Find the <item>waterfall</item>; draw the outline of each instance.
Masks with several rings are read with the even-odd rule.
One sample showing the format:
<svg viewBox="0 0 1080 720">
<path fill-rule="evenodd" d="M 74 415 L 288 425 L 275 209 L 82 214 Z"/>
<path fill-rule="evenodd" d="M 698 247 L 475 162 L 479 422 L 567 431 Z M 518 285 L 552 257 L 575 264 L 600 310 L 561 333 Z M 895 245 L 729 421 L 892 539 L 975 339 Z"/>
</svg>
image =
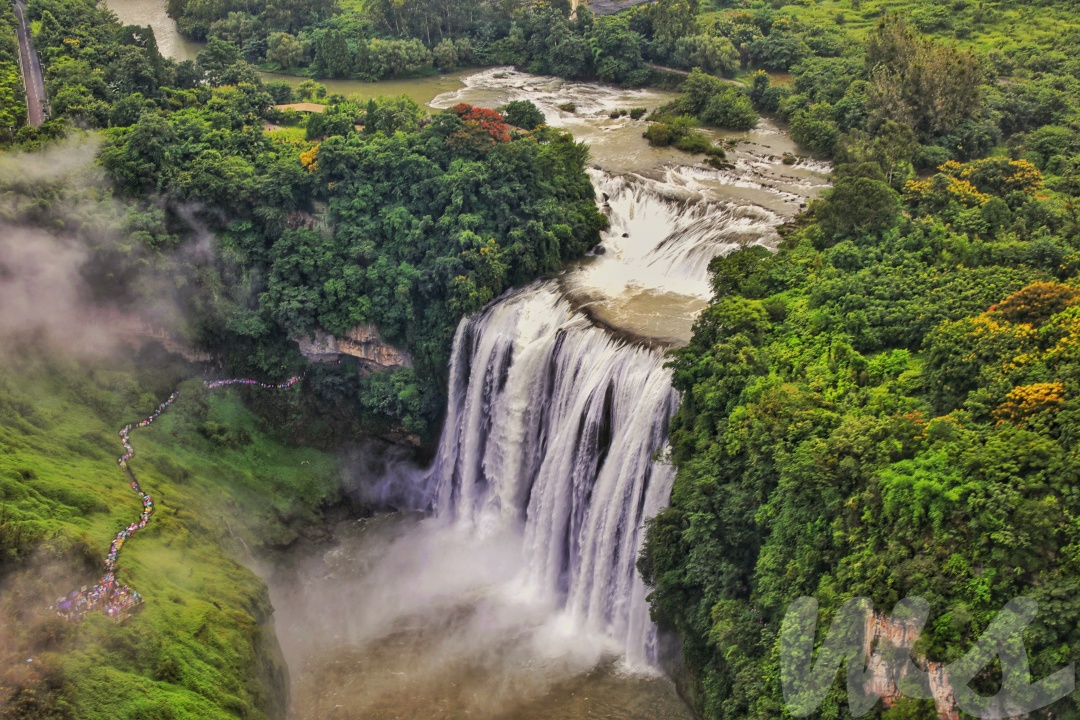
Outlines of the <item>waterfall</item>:
<svg viewBox="0 0 1080 720">
<path fill-rule="evenodd" d="M 629 665 L 650 665 L 656 662 L 655 629 L 649 618 L 644 586 L 634 567 L 646 520 L 667 504 L 674 476 L 673 467 L 654 457 L 663 447 L 677 400 L 662 352 L 625 342 L 592 325 L 562 298 L 554 282 L 534 285 L 504 299 L 459 325 L 453 353 L 447 423 L 432 470 L 437 489 L 436 514 L 485 534 L 513 527 L 523 534 L 527 582 L 534 592 L 548 595 L 581 628 L 608 636 L 624 647 Z"/>
<path fill-rule="evenodd" d="M 632 667 L 657 665 L 656 629 L 649 618 L 645 587 L 635 568 L 646 521 L 668 504 L 675 469 L 663 460 L 668 428 L 678 402 L 662 350 L 622 337 L 608 326 L 623 328 L 636 338 L 656 338 L 655 346 L 689 339 L 690 321 L 712 295 L 707 268 L 713 257 L 748 243 L 775 243 L 781 215 L 758 205 L 714 200 L 702 191 L 694 174 L 671 169 L 660 179 L 593 169 L 589 172 L 611 226 L 602 237 L 603 252 L 555 280 L 541 282 L 507 295 L 458 326 L 452 355 L 447 419 L 437 454 L 425 481 L 433 490 L 435 515 L 481 537 L 513 534 L 523 540 L 522 578 L 531 596 L 542 597 L 581 630 L 612 639 Z"/>
<path fill-rule="evenodd" d="M 544 597 L 579 629 L 612 639 L 632 666 L 656 666 L 656 630 L 649 619 L 644 586 L 635 568 L 645 523 L 668 503 L 675 470 L 657 457 L 665 452 L 668 425 L 678 403 L 660 348 L 690 341 L 692 321 L 713 295 L 707 267 L 716 256 L 748 244 L 777 245 L 777 227 L 823 185 L 822 168 L 803 158 L 786 165 L 786 138 L 766 120 L 728 155 L 728 169 L 686 164 L 684 156 L 642 146 L 640 124 L 610 110 L 663 103 L 666 98 L 651 91 L 631 91 L 539 77 L 501 67 L 469 77 L 461 90 L 441 96 L 433 104 L 444 108 L 461 101 L 493 106 L 512 99 L 530 99 L 542 109 L 549 124 L 570 130 L 588 144 L 599 166 L 588 170 L 600 204 L 611 223 L 595 253 L 556 278 L 509 294 L 459 325 L 453 349 L 447 419 L 435 461 L 426 478 L 437 517 L 480 536 L 505 537 L 508 530 L 523 541 L 522 574 L 530 594 Z"/>
<path fill-rule="evenodd" d="M 589 171 L 590 179 L 604 201 L 603 208 L 609 217 L 610 227 L 603 235 L 604 256 L 573 276 L 569 283 L 573 287 L 593 286 L 610 296 L 644 289 L 671 292 L 708 300 L 712 294 L 707 267 L 711 260 L 742 245 L 757 244 L 776 245 L 780 239 L 776 229 L 783 218 L 761 206 L 709 200 L 705 194 L 692 187 L 693 174 L 691 168 L 668 169 L 663 180 L 629 174 L 615 174 L 595 169 Z"/>
</svg>

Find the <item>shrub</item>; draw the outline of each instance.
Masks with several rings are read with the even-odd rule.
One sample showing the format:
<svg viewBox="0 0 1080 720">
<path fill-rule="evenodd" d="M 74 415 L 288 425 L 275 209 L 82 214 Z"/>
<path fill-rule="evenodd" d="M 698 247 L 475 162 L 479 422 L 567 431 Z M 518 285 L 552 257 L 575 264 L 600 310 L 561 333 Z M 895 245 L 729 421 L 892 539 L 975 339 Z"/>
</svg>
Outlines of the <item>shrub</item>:
<svg viewBox="0 0 1080 720">
<path fill-rule="evenodd" d="M 532 130 L 545 123 L 546 118 L 541 110 L 532 102 L 525 100 L 516 100 L 508 103 L 500 109 L 506 122 L 511 125 L 527 130 Z"/>
<path fill-rule="evenodd" d="M 758 116 L 749 97 L 734 88 L 729 88 L 711 97 L 708 101 L 704 110 L 700 116 L 705 123 L 719 127 L 734 130 L 748 130 L 754 127 L 758 121 Z"/>
</svg>

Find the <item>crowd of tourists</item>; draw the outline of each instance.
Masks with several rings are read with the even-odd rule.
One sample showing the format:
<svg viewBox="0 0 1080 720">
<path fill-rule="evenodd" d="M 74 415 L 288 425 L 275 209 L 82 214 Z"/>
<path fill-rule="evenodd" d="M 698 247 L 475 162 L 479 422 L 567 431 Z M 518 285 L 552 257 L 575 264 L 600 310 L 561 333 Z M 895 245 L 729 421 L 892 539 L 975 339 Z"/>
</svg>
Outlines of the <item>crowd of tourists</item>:
<svg viewBox="0 0 1080 720">
<path fill-rule="evenodd" d="M 228 379 L 213 381 L 208 381 L 203 384 L 209 389 L 215 389 L 226 386 L 237 385 L 242 385 L 257 386 L 264 389 L 287 389 L 298 383 L 303 377 L 298 375 L 276 384 L 269 383 L 265 383 L 250 379 Z"/>
<path fill-rule="evenodd" d="M 140 530 L 145 528 L 154 512 L 154 502 L 151 496 L 143 491 L 128 464 L 135 454 L 129 437 L 132 430 L 149 426 L 176 401 L 179 392 L 173 392 L 150 416 L 120 429 L 119 434 L 125 453 L 118 459 L 118 463 L 129 475 L 131 489 L 140 496 L 143 508 L 138 520 L 132 523 L 118 533 L 110 546 L 105 563 L 105 573 L 96 585 L 69 593 L 67 597 L 58 599 L 56 609 L 58 617 L 71 621 L 78 621 L 90 610 L 102 610 L 109 617 L 118 619 L 124 617 L 136 606 L 143 602 L 142 596 L 128 586 L 117 583 L 115 572 L 117 561 L 124 543 Z M 248 385 L 268 389 L 287 389 L 298 383 L 303 376 L 294 376 L 283 382 L 274 384 L 247 379 L 230 379 L 204 382 L 207 389 L 214 389 L 234 385 Z"/>
</svg>

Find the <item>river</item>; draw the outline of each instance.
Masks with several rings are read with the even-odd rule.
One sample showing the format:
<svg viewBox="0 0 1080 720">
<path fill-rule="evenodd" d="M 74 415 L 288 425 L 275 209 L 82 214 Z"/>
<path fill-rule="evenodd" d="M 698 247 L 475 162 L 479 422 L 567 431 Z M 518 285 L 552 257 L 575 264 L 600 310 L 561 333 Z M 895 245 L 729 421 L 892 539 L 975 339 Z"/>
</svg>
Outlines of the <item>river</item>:
<svg viewBox="0 0 1080 720">
<path fill-rule="evenodd" d="M 673 96 L 656 90 L 628 90 L 533 76 L 500 67 L 465 76 L 460 87 L 430 100 L 435 109 L 465 102 L 491 107 L 526 97 L 542 108 L 549 124 L 568 129 L 591 146 L 591 177 L 610 225 L 597 252 L 553 278 L 510 293 L 461 323 L 455 340 L 447 421 L 436 458 L 428 469 L 399 464 L 358 473 L 358 484 L 394 503 L 426 511 L 346 522 L 336 529 L 334 542 L 301 548 L 268 576 L 280 638 L 293 673 L 294 714 L 301 720 L 321 718 L 488 718 L 492 720 L 689 720 L 692 715 L 663 673 L 656 629 L 648 618 L 647 592 L 634 568 L 645 520 L 667 504 L 675 472 L 662 456 L 669 420 L 678 406 L 663 351 L 689 341 L 693 319 L 709 300 L 708 261 L 746 242 L 776 245 L 778 226 L 825 186 L 827 166 L 808 159 L 784 165 L 782 156 L 795 150 L 787 136 L 766 120 L 748 133 L 717 133 L 717 140 L 733 142 L 728 170 L 716 170 L 677 150 L 650 148 L 641 136 L 646 123 L 609 115 L 614 109 L 655 108 Z"/>
<path fill-rule="evenodd" d="M 462 86 L 462 78 L 477 72 L 468 68 L 442 74 L 402 80 L 391 80 L 375 83 L 352 80 L 318 80 L 329 92 L 364 99 L 380 96 L 406 95 L 422 105 L 430 103 L 436 96 Z M 204 43 L 188 40 L 181 36 L 175 22 L 167 15 L 164 0 L 107 0 L 106 4 L 123 23 L 152 27 L 160 53 L 175 60 L 194 60 L 198 52 L 204 47 Z M 268 82 L 282 80 L 295 87 L 308 78 L 265 72 L 259 72 L 263 79 Z"/>
<path fill-rule="evenodd" d="M 347 521 L 326 529 L 330 542 L 297 544 L 275 567 L 261 569 L 271 591 L 277 632 L 292 676 L 292 714 L 297 720 L 475 718 L 495 720 L 689 720 L 692 715 L 660 670 L 661 650 L 635 564 L 645 522 L 668 502 L 675 471 L 663 458 L 668 424 L 677 406 L 664 351 L 688 342 L 694 319 L 709 301 L 708 261 L 746 243 L 776 245 L 777 227 L 826 186 L 827 165 L 811 160 L 781 161 L 796 151 L 787 135 L 766 119 L 750 132 L 714 134 L 729 145 L 727 169 L 717 170 L 678 150 L 652 148 L 641 138 L 646 122 L 610 116 L 613 110 L 659 106 L 674 96 L 657 90 L 629 90 L 527 75 L 504 67 L 478 72 L 333 90 L 364 95 L 406 93 L 436 109 L 464 102 L 495 108 L 511 99 L 532 99 L 553 126 L 567 129 L 591 147 L 591 178 L 610 224 L 597 251 L 555 277 L 509 293 L 459 325 L 453 350 L 447 420 L 435 460 L 426 468 L 357 456 L 350 473 L 359 491 L 411 511 Z M 168 38 L 152 8 L 161 0 L 109 0 L 128 23 L 127 8 L 143 7 L 164 51 L 179 55 L 184 45 Z"/>
</svg>

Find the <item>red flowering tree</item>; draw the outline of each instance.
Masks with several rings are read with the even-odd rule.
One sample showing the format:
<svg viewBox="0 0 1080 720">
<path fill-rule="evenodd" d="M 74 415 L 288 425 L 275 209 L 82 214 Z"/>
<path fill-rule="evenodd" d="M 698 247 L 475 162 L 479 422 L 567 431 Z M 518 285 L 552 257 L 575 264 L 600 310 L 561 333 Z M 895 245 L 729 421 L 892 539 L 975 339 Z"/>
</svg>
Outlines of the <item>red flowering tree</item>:
<svg viewBox="0 0 1080 720">
<path fill-rule="evenodd" d="M 494 110 L 472 106 L 466 103 L 461 103 L 451 108 L 450 112 L 460 116 L 464 125 L 449 138 L 449 142 L 456 151 L 466 154 L 482 154 L 501 142 L 510 141 L 509 128 L 501 114 Z"/>
</svg>

